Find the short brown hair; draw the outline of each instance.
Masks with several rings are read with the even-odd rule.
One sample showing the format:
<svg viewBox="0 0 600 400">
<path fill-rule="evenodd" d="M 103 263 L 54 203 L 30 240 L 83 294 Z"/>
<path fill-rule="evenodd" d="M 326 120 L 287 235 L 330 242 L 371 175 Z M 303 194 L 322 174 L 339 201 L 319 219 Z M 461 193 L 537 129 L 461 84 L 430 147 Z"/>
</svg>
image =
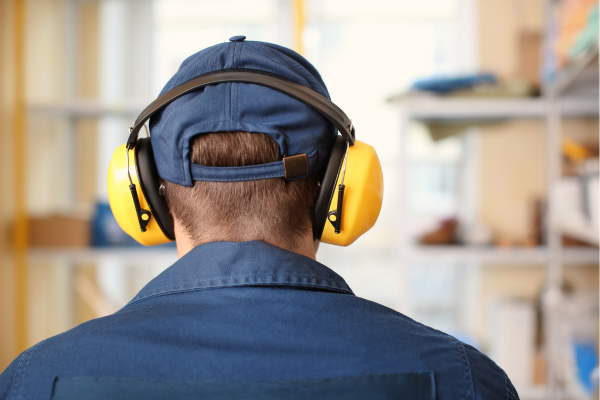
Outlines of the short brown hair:
<svg viewBox="0 0 600 400">
<path fill-rule="evenodd" d="M 252 240 L 263 240 L 273 244 L 288 248 L 297 248 L 301 237 L 311 232 L 314 206 L 318 192 L 318 181 L 314 174 L 306 178 L 290 181 L 279 178 L 234 182 L 217 182 L 195 181 L 193 187 L 186 187 L 166 182 L 166 200 L 172 214 L 188 233 L 196 245 L 217 241 L 229 241 L 238 242 Z M 262 164 L 280 160 L 281 158 L 278 144 L 268 135 L 260 133 L 236 132 L 220 132 L 199 135 L 191 141 L 191 163 L 209 166 L 238 166 Z"/>
</svg>

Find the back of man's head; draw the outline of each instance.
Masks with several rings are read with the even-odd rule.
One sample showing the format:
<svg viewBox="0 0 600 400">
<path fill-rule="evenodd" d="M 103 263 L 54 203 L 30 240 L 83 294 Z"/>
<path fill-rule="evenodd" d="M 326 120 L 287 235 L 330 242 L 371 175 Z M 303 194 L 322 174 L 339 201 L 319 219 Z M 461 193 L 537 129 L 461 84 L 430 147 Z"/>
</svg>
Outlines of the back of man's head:
<svg viewBox="0 0 600 400">
<path fill-rule="evenodd" d="M 217 241 L 229 241 L 238 242 L 252 240 L 262 240 L 281 247 L 292 249 L 297 248 L 302 237 L 312 234 L 312 219 L 314 204 L 318 191 L 318 184 L 315 173 L 307 178 L 290 181 L 279 178 L 226 182 L 195 181 L 193 188 L 166 182 L 166 198 L 170 211 L 195 245 Z M 212 167 L 231 167 L 264 164 L 280 160 L 279 146 L 270 136 L 260 133 L 252 133 L 237 131 L 205 134 L 195 137 L 191 143 L 190 157 L 192 163 Z"/>
<path fill-rule="evenodd" d="M 217 241 L 235 241 L 262 240 L 289 249 L 297 248 L 300 241 L 312 244 L 312 221 L 314 204 L 319 190 L 317 178 L 325 168 L 337 133 L 333 125 L 318 111 L 285 93 L 256 84 L 227 82 L 207 86 L 178 98 L 151 118 L 152 146 L 159 175 L 166 183 L 166 200 L 178 228 L 185 233 L 193 245 Z M 269 43 L 247 41 L 241 36 L 231 38 L 229 42 L 212 46 L 189 57 L 162 90 L 161 95 L 189 80 L 204 74 L 225 70 L 253 70 L 278 76 L 306 87 L 329 99 L 328 91 L 317 70 L 303 57 L 289 49 Z M 286 179 L 272 172 L 285 156 L 305 156 L 306 171 L 292 179 Z"/>
</svg>

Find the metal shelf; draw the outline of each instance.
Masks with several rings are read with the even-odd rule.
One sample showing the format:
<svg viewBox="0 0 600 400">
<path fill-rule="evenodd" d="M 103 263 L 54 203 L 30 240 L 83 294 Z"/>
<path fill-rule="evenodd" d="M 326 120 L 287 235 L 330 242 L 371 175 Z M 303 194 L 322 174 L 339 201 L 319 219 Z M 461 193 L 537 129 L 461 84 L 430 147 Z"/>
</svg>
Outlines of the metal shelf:
<svg viewBox="0 0 600 400">
<path fill-rule="evenodd" d="M 29 261 L 33 263 L 46 262 L 63 262 L 73 264 L 93 264 L 104 261 L 111 260 L 117 260 L 125 264 L 130 263 L 162 263 L 166 267 L 174 263 L 178 258 L 176 248 L 146 248 L 140 247 L 138 248 L 66 248 L 62 249 L 58 248 L 31 248 L 28 253 Z"/>
<path fill-rule="evenodd" d="M 435 245 L 429 246 L 417 245 L 407 247 L 405 255 L 407 260 L 421 262 L 433 262 L 437 261 L 450 262 L 475 262 L 485 264 L 507 265 L 526 264 L 545 264 L 548 260 L 548 251 L 545 247 L 519 248 L 506 248 L 478 246 L 442 245 Z M 599 264 L 599 249 L 588 247 L 568 247 L 563 250 L 562 255 L 563 263 L 567 265 Z"/>
<path fill-rule="evenodd" d="M 547 113 L 547 104 L 545 100 L 540 98 L 518 98 L 508 99 L 486 98 L 453 98 L 424 96 L 401 100 L 397 102 L 408 119 L 416 120 L 454 123 L 478 121 L 491 121 L 522 118 L 544 118 Z M 593 100 L 576 98 L 565 98 L 559 104 L 562 114 L 568 117 L 581 117 L 598 116 L 600 103 L 597 98 Z"/>
<path fill-rule="evenodd" d="M 570 89 L 585 86 L 595 88 L 595 94 L 591 95 L 598 100 L 598 85 L 599 81 L 598 72 L 598 57 L 599 51 L 597 46 L 577 59 L 563 70 L 559 72 L 553 81 L 547 84 L 544 89 L 547 94 L 557 96 L 569 93 Z"/>
<path fill-rule="evenodd" d="M 45 114 L 54 116 L 73 117 L 97 117 L 109 115 L 138 116 L 141 112 L 150 102 L 142 102 L 138 101 L 111 103 L 104 103 L 96 101 L 83 100 L 77 101 L 57 103 L 46 103 L 32 104 L 28 106 L 28 112 L 34 114 Z"/>
</svg>

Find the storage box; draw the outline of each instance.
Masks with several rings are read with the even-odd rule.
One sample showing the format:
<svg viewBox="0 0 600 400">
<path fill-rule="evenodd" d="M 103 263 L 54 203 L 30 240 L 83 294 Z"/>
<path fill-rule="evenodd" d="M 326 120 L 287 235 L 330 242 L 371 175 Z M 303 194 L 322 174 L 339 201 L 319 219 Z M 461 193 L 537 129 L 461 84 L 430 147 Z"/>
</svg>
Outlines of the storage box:
<svg viewBox="0 0 600 400">
<path fill-rule="evenodd" d="M 75 217 L 63 216 L 51 216 L 47 217 L 38 217 L 29 219 L 29 242 L 32 247 L 86 247 L 90 246 L 91 242 L 90 238 L 91 230 L 90 222 L 85 219 Z"/>
<path fill-rule="evenodd" d="M 525 80 L 529 84 L 538 89 L 540 85 L 539 73 L 541 64 L 541 53 L 542 37 L 539 31 L 524 31 L 519 33 L 518 42 L 518 73 L 519 77 Z"/>
</svg>

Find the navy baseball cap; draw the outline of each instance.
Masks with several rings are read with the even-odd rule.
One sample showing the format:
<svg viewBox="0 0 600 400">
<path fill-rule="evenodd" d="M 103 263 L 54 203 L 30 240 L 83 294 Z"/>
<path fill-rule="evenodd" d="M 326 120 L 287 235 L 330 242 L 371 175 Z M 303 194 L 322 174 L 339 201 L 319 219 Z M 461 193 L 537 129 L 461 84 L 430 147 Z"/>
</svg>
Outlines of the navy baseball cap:
<svg viewBox="0 0 600 400">
<path fill-rule="evenodd" d="M 231 167 L 208 167 L 190 164 L 190 141 L 196 136 L 204 133 L 236 131 L 257 132 L 269 135 L 279 144 L 281 157 L 306 154 L 308 162 L 308 175 L 323 170 L 326 165 L 331 147 L 337 133 L 333 124 L 317 111 L 298 100 L 276 90 L 254 84 L 236 82 L 209 85 L 178 98 L 156 114 L 150 119 L 151 142 L 159 175 L 167 181 L 184 186 L 193 186 L 193 180 L 216 181 L 237 181 L 263 179 L 284 176 L 283 161 L 253 166 Z M 304 58 L 288 48 L 268 43 L 245 40 L 245 36 L 234 36 L 227 42 L 209 47 L 187 58 L 162 90 L 161 95 L 181 84 L 200 75 L 225 69 L 238 68 L 262 71 L 277 75 L 307 87 L 330 99 L 328 91 L 317 70 Z"/>
</svg>

